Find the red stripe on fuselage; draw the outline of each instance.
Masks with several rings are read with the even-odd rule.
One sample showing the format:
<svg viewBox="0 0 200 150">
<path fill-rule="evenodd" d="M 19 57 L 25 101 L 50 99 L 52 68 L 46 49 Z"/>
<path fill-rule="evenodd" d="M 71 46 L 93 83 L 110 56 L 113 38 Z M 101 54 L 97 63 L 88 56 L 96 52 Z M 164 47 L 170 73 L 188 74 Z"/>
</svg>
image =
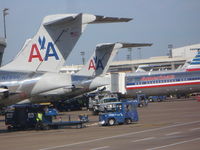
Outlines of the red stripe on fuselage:
<svg viewBox="0 0 200 150">
<path fill-rule="evenodd" d="M 200 68 L 193 68 L 191 69 L 186 69 L 186 71 L 200 71 Z"/>
<path fill-rule="evenodd" d="M 186 83 L 177 83 L 167 84 L 153 85 L 148 85 L 137 87 L 126 87 L 127 90 L 134 89 L 150 88 L 164 87 L 175 86 L 187 85 L 191 85 L 200 84 L 200 82 L 190 82 Z"/>
</svg>

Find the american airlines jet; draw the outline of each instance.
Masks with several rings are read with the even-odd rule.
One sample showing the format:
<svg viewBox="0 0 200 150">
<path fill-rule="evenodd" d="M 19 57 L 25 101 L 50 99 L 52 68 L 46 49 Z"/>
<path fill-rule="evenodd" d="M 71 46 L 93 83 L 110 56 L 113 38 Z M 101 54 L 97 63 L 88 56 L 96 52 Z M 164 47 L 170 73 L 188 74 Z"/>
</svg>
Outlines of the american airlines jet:
<svg viewBox="0 0 200 150">
<path fill-rule="evenodd" d="M 62 73 L 66 76 L 64 80 L 74 86 L 70 88 L 64 87 L 57 89 L 38 94 L 35 96 L 33 96 L 29 99 L 27 99 L 19 103 L 28 103 L 49 102 L 61 100 L 65 100 L 71 98 L 73 98 L 82 94 L 95 90 L 99 87 L 104 86 L 109 84 L 109 80 L 110 79 L 105 76 L 109 68 L 110 64 L 115 56 L 119 49 L 133 47 L 139 47 L 150 46 L 153 44 L 143 43 L 128 43 L 118 42 L 114 43 L 108 43 L 98 44 L 93 54 L 86 64 L 83 67 L 80 71 L 75 74 L 70 74 Z"/>
<path fill-rule="evenodd" d="M 40 27 L 38 31 L 33 38 L 26 41 L 23 47 L 16 57 L 11 62 L 4 66 L 0 68 L 0 104 L 7 105 L 14 104 L 18 102 L 29 98 L 43 92 L 49 91 L 63 87 L 68 88 L 72 88 L 72 84 L 66 80 L 66 75 L 58 73 L 61 67 L 62 67 L 70 53 L 74 47 L 81 35 L 88 24 L 102 23 L 121 22 L 127 22 L 133 19 L 128 18 L 121 18 L 98 16 L 90 14 L 81 14 L 65 14 L 51 15 L 44 18 Z"/>
<path fill-rule="evenodd" d="M 196 92 L 200 92 L 200 52 L 198 52 L 198 53 L 188 66 L 185 67 L 187 68 L 177 70 L 175 71 L 156 71 L 140 73 L 135 73 L 127 74 L 126 77 L 126 85 L 125 85 L 127 93 L 127 96 L 135 96 L 138 94 L 145 94 L 149 96 L 158 95 L 168 95 L 170 94 L 183 95 Z"/>
</svg>

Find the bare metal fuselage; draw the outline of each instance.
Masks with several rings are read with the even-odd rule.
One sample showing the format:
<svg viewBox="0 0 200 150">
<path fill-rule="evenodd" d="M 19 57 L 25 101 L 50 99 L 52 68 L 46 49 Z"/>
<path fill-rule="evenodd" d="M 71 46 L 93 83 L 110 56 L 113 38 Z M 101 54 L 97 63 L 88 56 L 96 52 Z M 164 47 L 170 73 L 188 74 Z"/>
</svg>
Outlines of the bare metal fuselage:
<svg viewBox="0 0 200 150">
<path fill-rule="evenodd" d="M 0 73 L 0 87 L 3 88 L 8 89 L 8 91 L 6 92 L 1 93 L 0 104 L 6 105 L 13 104 L 17 102 L 27 98 L 30 97 L 33 91 L 34 86 L 40 79 L 43 74 L 43 73 L 25 72 L 6 71 L 1 70 Z"/>
<path fill-rule="evenodd" d="M 67 78 L 71 78 L 70 82 L 72 86 L 70 87 L 65 87 L 49 91 L 35 95 L 30 98 L 30 102 L 34 103 L 45 102 L 51 102 L 55 101 L 64 100 L 76 97 L 88 92 L 92 91 L 101 86 L 108 84 L 108 81 L 109 79 L 105 77 L 95 77 L 85 76 L 75 75 L 71 75 L 71 76 Z"/>
<path fill-rule="evenodd" d="M 145 94 L 149 96 L 158 95 L 167 95 L 174 94 L 183 95 L 200 91 L 200 71 L 188 72 L 180 71 L 182 72 L 166 72 L 160 73 L 162 72 L 152 73 L 146 73 L 138 75 L 136 74 L 130 74 L 126 76 L 126 84 L 127 96 L 135 96 L 138 94 Z"/>
<path fill-rule="evenodd" d="M 0 88 L 3 89 L 8 89 L 7 91 L 3 92 L 1 92 L 0 103 L 2 105 L 11 105 L 30 98 L 31 97 L 47 91 L 49 91 L 65 87 L 71 86 L 68 81 L 69 81 L 66 75 L 60 74 L 60 73 L 40 72 L 23 72 L 7 71 L 1 70 L 0 73 Z"/>
</svg>

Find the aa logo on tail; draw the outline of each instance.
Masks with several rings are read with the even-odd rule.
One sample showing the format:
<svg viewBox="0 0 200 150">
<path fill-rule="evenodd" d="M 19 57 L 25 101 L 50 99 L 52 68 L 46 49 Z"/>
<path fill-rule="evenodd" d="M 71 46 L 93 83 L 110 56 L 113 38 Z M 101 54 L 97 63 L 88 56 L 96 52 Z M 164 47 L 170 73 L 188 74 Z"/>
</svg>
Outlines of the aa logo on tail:
<svg viewBox="0 0 200 150">
<path fill-rule="evenodd" d="M 104 68 L 102 62 L 102 60 L 96 57 L 94 57 L 94 58 L 90 60 L 88 70 L 92 69 L 96 70 L 101 69 L 103 70 Z"/>
<path fill-rule="evenodd" d="M 28 62 L 32 62 L 33 59 L 38 59 L 40 61 L 48 61 L 49 56 L 50 57 L 54 57 L 57 60 L 59 60 L 59 58 L 56 51 L 54 46 L 52 42 L 48 42 L 46 47 L 45 43 L 46 45 L 46 40 L 44 36 L 43 36 L 42 40 L 40 36 L 38 39 L 39 47 L 38 49 L 38 45 L 36 43 L 32 44 L 32 45 L 29 57 Z M 41 53 L 42 50 L 46 50 L 46 52 L 44 58 L 42 58 Z"/>
</svg>

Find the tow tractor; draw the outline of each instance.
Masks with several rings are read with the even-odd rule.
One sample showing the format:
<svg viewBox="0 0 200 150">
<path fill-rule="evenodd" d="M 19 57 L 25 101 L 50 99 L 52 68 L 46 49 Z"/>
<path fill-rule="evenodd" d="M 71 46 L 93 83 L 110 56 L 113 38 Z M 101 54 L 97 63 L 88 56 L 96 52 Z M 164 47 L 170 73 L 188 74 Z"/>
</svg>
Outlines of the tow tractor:
<svg viewBox="0 0 200 150">
<path fill-rule="evenodd" d="M 51 108 L 47 108 L 47 106 L 35 104 L 28 104 L 24 105 L 20 104 L 21 105 L 14 105 L 7 109 L 5 115 L 5 124 L 7 125 L 7 129 L 10 130 L 20 130 L 35 129 L 40 130 L 55 129 L 66 126 L 74 126 L 78 128 L 81 128 L 85 126 L 83 124 L 88 121 L 88 116 L 82 115 L 79 116 L 79 120 L 74 120 L 73 122 L 70 116 L 68 116 L 68 121 L 64 121 L 60 120 L 58 121 L 54 121 L 54 118 L 58 116 L 58 112 L 55 109 Z M 38 121 L 38 113 L 42 114 L 42 119 Z"/>
<path fill-rule="evenodd" d="M 133 122 L 137 122 L 139 119 L 137 110 L 138 102 L 138 101 L 133 100 L 135 101 L 118 102 L 109 103 L 113 105 L 113 109 L 111 111 L 99 114 L 99 121 L 101 125 L 107 125 L 111 126 L 117 124 L 129 124 Z"/>
</svg>

